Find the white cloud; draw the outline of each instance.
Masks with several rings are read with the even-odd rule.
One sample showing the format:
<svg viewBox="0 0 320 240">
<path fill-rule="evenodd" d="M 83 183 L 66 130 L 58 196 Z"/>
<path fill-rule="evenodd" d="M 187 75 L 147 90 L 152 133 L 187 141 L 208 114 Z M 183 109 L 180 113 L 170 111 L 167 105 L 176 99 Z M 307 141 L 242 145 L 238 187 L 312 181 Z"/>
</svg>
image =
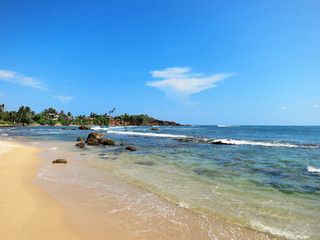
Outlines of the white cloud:
<svg viewBox="0 0 320 240">
<path fill-rule="evenodd" d="M 313 108 L 320 108 L 320 105 L 315 105 L 313 106 L 311 107 Z"/>
<path fill-rule="evenodd" d="M 57 95 L 55 96 L 54 97 L 60 100 L 62 104 L 63 103 L 64 104 L 69 102 L 71 100 L 75 98 L 72 96 L 65 96 Z"/>
<path fill-rule="evenodd" d="M 200 92 L 204 90 L 216 87 L 215 83 L 223 80 L 234 75 L 232 74 L 219 74 L 208 76 L 204 76 L 199 73 L 192 73 L 191 68 L 187 67 L 174 67 L 172 68 L 167 68 L 164 70 L 158 70 L 150 72 L 154 78 L 163 78 L 163 80 L 154 81 L 145 83 L 149 86 L 158 88 L 166 93 L 168 97 L 190 104 L 195 104 L 188 101 L 189 96 L 195 93 Z"/>
<path fill-rule="evenodd" d="M 43 90 L 47 90 L 42 84 L 41 82 L 37 81 L 33 78 L 31 77 L 27 77 L 23 75 L 13 71 L 4 70 L 0 70 L 0 80 L 13 83 L 19 84 L 25 86 L 27 86 L 40 89 Z"/>
<path fill-rule="evenodd" d="M 284 106 L 282 107 L 277 108 L 280 110 L 286 110 L 288 108 Z"/>
</svg>

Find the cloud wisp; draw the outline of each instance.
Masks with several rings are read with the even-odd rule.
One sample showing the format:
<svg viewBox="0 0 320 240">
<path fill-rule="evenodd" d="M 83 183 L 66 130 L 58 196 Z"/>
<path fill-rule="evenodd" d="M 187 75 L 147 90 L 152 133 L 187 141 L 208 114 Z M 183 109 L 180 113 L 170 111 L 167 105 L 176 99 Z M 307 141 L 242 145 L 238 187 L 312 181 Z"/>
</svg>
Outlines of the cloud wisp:
<svg viewBox="0 0 320 240">
<path fill-rule="evenodd" d="M 288 108 L 284 106 L 281 107 L 279 107 L 278 110 L 286 110 Z"/>
<path fill-rule="evenodd" d="M 12 83 L 19 84 L 23 86 L 26 86 L 43 90 L 47 90 L 42 84 L 41 82 L 37 81 L 33 78 L 31 77 L 27 77 L 19 73 L 13 71 L 5 70 L 0 70 L 0 80 Z"/>
<path fill-rule="evenodd" d="M 54 97 L 61 101 L 62 104 L 66 104 L 67 103 L 71 100 L 75 98 L 76 97 L 70 96 L 65 96 L 58 95 L 54 96 Z"/>
<path fill-rule="evenodd" d="M 313 105 L 312 108 L 320 108 L 320 105 Z"/>
<path fill-rule="evenodd" d="M 200 73 L 192 73 L 191 68 L 187 67 L 174 67 L 172 68 L 167 68 L 163 70 L 158 70 L 150 72 L 153 78 L 162 78 L 163 80 L 152 81 L 146 82 L 147 86 L 155 87 L 165 92 L 168 97 L 177 101 L 185 103 L 189 105 L 193 105 L 198 104 L 188 101 L 189 97 L 193 94 L 198 93 L 204 90 L 216 87 L 216 83 L 234 75 L 235 74 L 219 74 L 208 76 L 204 76 Z"/>
</svg>

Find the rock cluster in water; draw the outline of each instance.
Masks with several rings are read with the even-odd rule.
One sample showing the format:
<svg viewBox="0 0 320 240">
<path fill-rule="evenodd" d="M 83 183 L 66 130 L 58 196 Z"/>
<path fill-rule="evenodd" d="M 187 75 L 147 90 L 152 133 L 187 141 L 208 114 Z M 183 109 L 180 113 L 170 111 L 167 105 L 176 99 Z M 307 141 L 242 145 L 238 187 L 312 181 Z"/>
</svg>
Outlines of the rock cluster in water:
<svg viewBox="0 0 320 240">
<path fill-rule="evenodd" d="M 103 139 L 103 133 L 98 132 L 94 132 L 90 133 L 85 141 L 86 142 L 81 142 L 74 145 L 81 148 L 85 148 L 85 143 L 88 145 L 95 146 L 102 145 L 107 146 L 105 145 L 113 146 L 115 145 L 115 141 L 109 138 Z M 132 146 L 128 146 L 127 148 L 126 146 L 126 150 L 133 151 L 137 151 L 137 149 L 136 148 Z M 84 141 L 84 138 L 78 136 L 77 141 Z M 125 146 L 125 144 L 121 142 L 120 146 Z"/>
</svg>

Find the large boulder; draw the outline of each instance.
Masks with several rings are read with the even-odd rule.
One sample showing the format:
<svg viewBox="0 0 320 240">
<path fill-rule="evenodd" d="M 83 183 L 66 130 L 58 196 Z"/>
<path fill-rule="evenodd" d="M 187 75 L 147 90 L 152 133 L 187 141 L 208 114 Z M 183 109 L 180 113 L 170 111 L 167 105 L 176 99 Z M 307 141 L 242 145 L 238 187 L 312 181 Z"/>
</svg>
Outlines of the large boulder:
<svg viewBox="0 0 320 240">
<path fill-rule="evenodd" d="M 99 145 L 100 144 L 99 140 L 92 138 L 88 138 L 90 139 L 87 139 L 86 143 L 89 145 Z"/>
<path fill-rule="evenodd" d="M 115 141 L 111 139 L 107 138 L 108 139 L 104 139 L 100 141 L 101 144 L 106 145 L 115 145 Z"/>
<path fill-rule="evenodd" d="M 52 162 L 52 163 L 57 164 L 66 164 L 67 162 L 67 160 L 65 159 L 57 159 L 53 161 Z"/>
<path fill-rule="evenodd" d="M 91 128 L 83 125 L 79 127 L 79 130 L 91 130 Z"/>
<path fill-rule="evenodd" d="M 74 146 L 77 146 L 81 148 L 85 148 L 85 143 L 81 142 L 82 143 L 78 143 Z"/>
<path fill-rule="evenodd" d="M 89 134 L 87 138 L 87 140 L 88 142 L 88 139 L 93 138 L 93 139 L 97 139 L 99 141 L 103 140 L 103 133 L 97 132 L 99 133 L 93 132 Z"/>
</svg>

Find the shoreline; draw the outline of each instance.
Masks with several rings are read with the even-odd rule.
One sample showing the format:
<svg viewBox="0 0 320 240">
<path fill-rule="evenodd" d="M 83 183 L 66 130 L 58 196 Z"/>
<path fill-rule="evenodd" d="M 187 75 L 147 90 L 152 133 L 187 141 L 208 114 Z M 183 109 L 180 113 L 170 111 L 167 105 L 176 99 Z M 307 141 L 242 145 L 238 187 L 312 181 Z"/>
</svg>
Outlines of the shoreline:
<svg viewBox="0 0 320 240">
<path fill-rule="evenodd" d="M 1 140 L 0 143 L 0 191 L 1 195 L 0 208 L 1 213 L 0 228 L 0 232 L 3 239 L 82 239 L 79 235 L 70 229 L 66 222 L 63 205 L 49 197 L 47 193 L 30 182 L 36 177 L 38 171 L 38 166 L 42 161 L 37 155 L 42 149 L 27 146 L 14 142 L 6 142 Z"/>
<path fill-rule="evenodd" d="M 33 163 L 33 179 L 30 184 L 44 192 L 50 199 L 63 208 L 62 215 L 65 216 L 63 227 L 67 226 L 85 239 L 105 239 L 106 235 L 113 239 L 228 239 L 235 236 L 239 239 L 284 239 L 251 229 L 241 228 L 237 225 L 226 223 L 220 220 L 196 213 L 147 190 L 140 186 L 130 183 L 118 176 L 110 170 L 89 166 L 79 155 L 75 155 L 71 152 L 59 152 L 36 148 L 26 146 L 37 152 L 37 164 Z M 66 166 L 52 165 L 51 160 L 57 157 L 67 157 L 69 162 Z M 91 181 L 96 187 L 84 186 L 81 181 Z M 43 173 L 43 177 L 38 177 Z"/>
</svg>

